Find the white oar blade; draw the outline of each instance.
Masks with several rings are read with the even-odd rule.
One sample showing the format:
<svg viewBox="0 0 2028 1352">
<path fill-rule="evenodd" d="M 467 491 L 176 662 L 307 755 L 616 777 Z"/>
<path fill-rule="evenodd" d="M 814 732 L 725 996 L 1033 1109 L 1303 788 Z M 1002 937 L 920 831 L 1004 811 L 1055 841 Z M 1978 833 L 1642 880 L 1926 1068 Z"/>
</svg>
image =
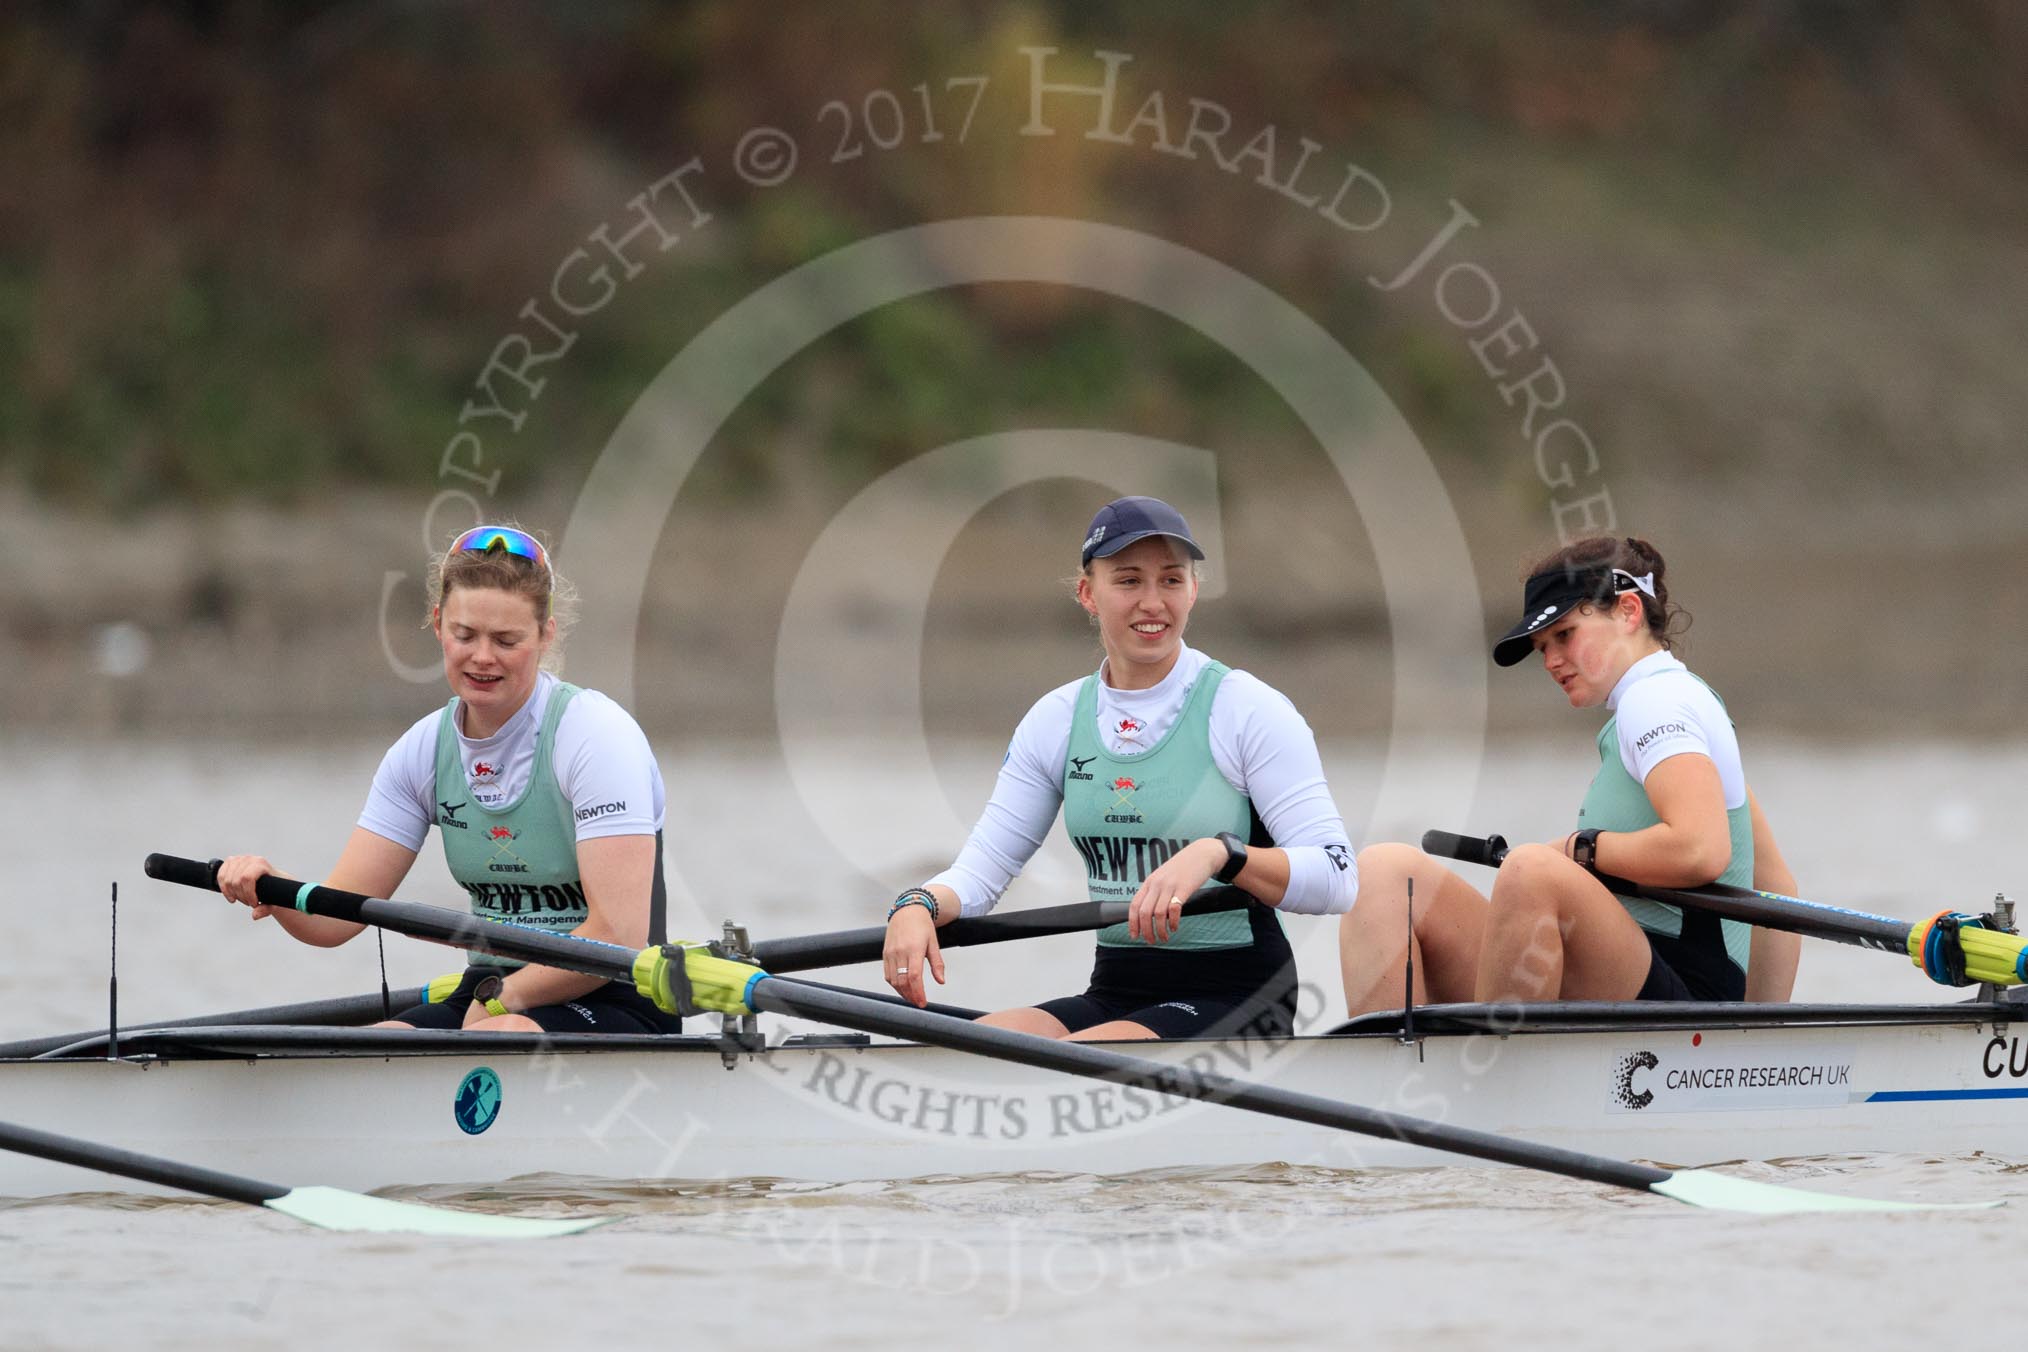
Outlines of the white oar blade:
<svg viewBox="0 0 2028 1352">
<path fill-rule="evenodd" d="M 527 1218 L 453 1210 L 388 1199 L 328 1187 L 312 1186 L 294 1189 L 263 1204 L 270 1209 L 323 1228 L 348 1232 L 403 1233 L 488 1239 L 553 1237 L 578 1233 L 606 1223 L 606 1218 Z"/>
<path fill-rule="evenodd" d="M 1763 1215 L 1841 1212 L 1885 1212 L 1987 1209 L 2004 1205 L 2001 1200 L 1958 1203 L 1905 1202 L 1818 1193 L 1750 1180 L 1707 1170 L 1678 1170 L 1667 1180 L 1649 1185 L 1648 1190 L 1694 1206 Z"/>
</svg>

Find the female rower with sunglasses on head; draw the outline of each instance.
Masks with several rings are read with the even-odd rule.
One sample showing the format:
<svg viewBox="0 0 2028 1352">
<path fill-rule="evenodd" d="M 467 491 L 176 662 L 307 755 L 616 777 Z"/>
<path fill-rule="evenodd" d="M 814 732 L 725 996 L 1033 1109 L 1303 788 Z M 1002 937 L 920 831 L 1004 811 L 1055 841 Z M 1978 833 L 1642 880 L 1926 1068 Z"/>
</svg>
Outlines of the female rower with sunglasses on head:
<svg viewBox="0 0 2028 1352">
<path fill-rule="evenodd" d="M 664 784 L 646 738 L 627 712 L 596 691 L 578 689 L 544 669 L 557 655 L 558 603 L 572 598 L 539 540 L 513 526 L 481 526 L 460 535 L 430 569 L 431 624 L 443 651 L 450 703 L 417 721 L 383 758 L 357 824 L 326 884 L 380 898 L 391 896 L 414 862 L 431 823 L 439 827 L 450 872 L 467 891 L 474 914 L 636 948 L 661 939 Z M 467 973 L 431 984 L 430 1002 L 399 1013 L 393 1026 L 551 1032 L 662 1032 L 681 1027 L 629 985 L 473 952 Z M 227 898 L 251 906 L 256 919 L 272 914 L 297 940 L 333 947 L 361 932 L 358 924 L 258 905 L 254 880 L 277 871 L 260 856 L 242 855 L 223 861 L 217 880 Z"/>
<path fill-rule="evenodd" d="M 1183 636 L 1199 588 L 1193 560 L 1205 557 L 1180 513 L 1158 499 L 1128 496 L 1100 509 L 1084 539 L 1076 597 L 1097 624 L 1105 655 L 1098 672 L 1061 686 L 1037 701 L 1016 729 L 991 799 L 954 866 L 896 899 L 889 911 L 883 973 L 895 990 L 918 1006 L 926 1003 L 925 966 L 941 984 L 945 970 L 935 931 L 956 918 L 986 913 L 1037 848 L 1059 812 L 1086 865 L 1090 900 L 1130 902 L 1128 921 L 1101 931 L 1090 987 L 1082 993 L 985 1016 L 980 1022 L 1054 1038 L 1113 1040 L 1288 1032 L 1294 1012 L 1297 973 L 1277 911 L 1335 913 L 1349 907 L 1356 886 L 1345 828 L 1328 790 L 1311 730 L 1286 698 L 1248 673 L 1231 670 L 1184 645 Z M 1235 885 L 1257 902 L 1236 910 L 1184 917 L 1183 901 L 1212 880 Z"/>
<path fill-rule="evenodd" d="M 1400 1007 L 1405 946 L 1414 945 L 1415 999 L 1442 1002 L 1510 1000 L 1785 1000 L 1793 981 L 1799 938 L 1607 890 L 1599 873 L 1655 887 L 1696 887 L 1715 881 L 1794 894 L 1795 886 L 1747 782 L 1732 724 L 1718 696 L 1671 653 L 1680 612 L 1669 600 L 1663 558 L 1643 539 L 1592 537 L 1557 550 L 1528 570 L 1523 617 L 1493 648 L 1497 665 L 1513 666 L 1535 651 L 1573 708 L 1605 706 L 1612 714 L 1596 739 L 1601 762 L 1577 815 L 1578 828 L 1553 842 L 1519 846 L 1506 855 L 1488 899 L 1439 861 L 1406 844 L 1378 844 L 1360 854 L 1360 897 L 1341 923 L 1341 959 L 1349 1010 L 1353 1014 Z M 1410 879 L 1415 895 L 1412 942 L 1405 913 Z"/>
</svg>

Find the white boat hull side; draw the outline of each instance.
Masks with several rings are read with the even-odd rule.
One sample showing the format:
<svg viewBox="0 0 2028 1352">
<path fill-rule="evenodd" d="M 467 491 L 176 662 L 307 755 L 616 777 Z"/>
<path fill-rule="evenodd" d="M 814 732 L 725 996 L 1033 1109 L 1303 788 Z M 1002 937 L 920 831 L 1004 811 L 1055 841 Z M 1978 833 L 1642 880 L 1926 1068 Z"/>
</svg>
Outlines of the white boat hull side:
<svg viewBox="0 0 2028 1352">
<path fill-rule="evenodd" d="M 0 1063 L 0 1118 L 273 1182 L 367 1190 L 398 1185 L 492 1183 L 535 1172 L 613 1179 L 791 1178 L 829 1181 L 1039 1171 L 1115 1174 L 1166 1167 L 1238 1167 L 1275 1162 L 1343 1168 L 1426 1166 L 1463 1160 L 1393 1143 L 919 1046 L 783 1047 L 725 1064 L 713 1050 L 370 1056 L 274 1056 L 251 1060 Z M 1432 1036 L 1417 1047 L 1378 1037 L 1297 1039 L 1287 1043 L 1123 1045 L 1118 1049 L 1167 1061 L 1213 1058 L 1213 1069 L 1287 1088 L 1592 1153 L 1682 1166 L 1823 1154 L 1986 1152 L 2028 1158 L 2028 1032 L 1982 1025 L 1917 1024 Z M 72 1167 L 0 1153 L 0 1197 L 136 1188 Z M 477 1135 L 463 1129 L 453 1108 L 469 1075 L 483 1065 L 498 1076 L 498 1097 L 467 1094 L 468 1121 L 496 1110 Z"/>
</svg>

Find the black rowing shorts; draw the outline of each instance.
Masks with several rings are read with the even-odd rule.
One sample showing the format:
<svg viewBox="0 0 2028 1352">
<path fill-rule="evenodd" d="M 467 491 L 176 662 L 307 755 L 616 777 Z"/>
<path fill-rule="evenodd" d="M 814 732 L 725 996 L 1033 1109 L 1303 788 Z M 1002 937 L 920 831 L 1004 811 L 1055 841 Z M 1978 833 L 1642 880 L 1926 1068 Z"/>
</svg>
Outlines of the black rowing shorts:
<svg viewBox="0 0 2028 1352">
<path fill-rule="evenodd" d="M 664 1013 L 628 983 L 612 981 L 570 1001 L 517 1012 L 537 1023 L 544 1031 L 555 1033 L 680 1033 L 681 1017 Z M 394 1018 L 418 1028 L 454 1030 L 462 1027 L 471 1001 L 469 995 L 457 994 L 442 1003 L 422 1004 L 397 1013 Z"/>
<path fill-rule="evenodd" d="M 1072 1033 L 1117 1020 L 1134 1021 L 1164 1039 L 1288 1036 L 1293 1030 L 1297 991 L 1296 967 L 1286 938 L 1271 909 L 1251 906 L 1253 943 L 1233 949 L 1177 951 L 1155 946 L 1099 947 L 1088 991 L 1043 1002 L 1034 1006 L 1055 1017 Z"/>
<path fill-rule="evenodd" d="M 1636 999 L 1643 1001 L 1743 1001 L 1745 997 L 1745 973 L 1733 962 L 1724 946 L 1718 918 L 1710 913 L 1685 913 L 1682 935 L 1674 937 L 1643 930 L 1652 952 L 1649 971 Z"/>
<path fill-rule="evenodd" d="M 1236 1000 L 1195 995 L 1146 1003 L 1161 993 L 1093 987 L 1085 993 L 1050 1000 L 1035 1006 L 1061 1021 L 1068 1032 L 1075 1033 L 1105 1023 L 1123 1020 L 1142 1025 L 1162 1039 L 1207 1037 L 1226 1038 L 1287 1036 L 1292 1030 L 1296 1002 L 1293 988 L 1280 1000 Z"/>
</svg>

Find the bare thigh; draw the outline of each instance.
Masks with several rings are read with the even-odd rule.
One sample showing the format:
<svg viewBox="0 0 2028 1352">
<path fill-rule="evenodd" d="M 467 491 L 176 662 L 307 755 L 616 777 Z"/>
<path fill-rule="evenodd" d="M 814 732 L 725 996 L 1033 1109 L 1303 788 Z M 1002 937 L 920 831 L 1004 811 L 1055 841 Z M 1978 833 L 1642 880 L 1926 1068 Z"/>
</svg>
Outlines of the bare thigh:
<svg viewBox="0 0 2028 1352">
<path fill-rule="evenodd" d="M 982 1016 L 974 1022 L 980 1025 L 997 1027 L 1054 1039 L 1064 1039 L 1070 1035 L 1065 1025 L 1053 1015 L 1034 1007 L 1021 1007 L 996 1012 Z"/>
<path fill-rule="evenodd" d="M 1632 1000 L 1644 985 L 1653 955 L 1646 937 L 1616 897 L 1587 870 L 1546 845 L 1526 845 L 1514 849 L 1503 863 L 1493 891 L 1476 992 L 1481 1000 Z"/>
<path fill-rule="evenodd" d="M 1065 1040 L 1078 1041 L 1116 1041 L 1156 1039 L 1159 1035 L 1145 1026 L 1130 1020 L 1112 1020 L 1066 1035 Z"/>
<path fill-rule="evenodd" d="M 1473 999 L 1488 908 L 1487 899 L 1437 859 L 1409 845 L 1390 843 L 1371 846 L 1359 854 L 1359 891 L 1353 907 L 1340 921 L 1340 956 L 1349 1012 L 1353 1014 L 1401 1006 L 1403 971 L 1409 947 L 1409 882 L 1414 886 L 1415 998 L 1448 1003 Z"/>
</svg>

